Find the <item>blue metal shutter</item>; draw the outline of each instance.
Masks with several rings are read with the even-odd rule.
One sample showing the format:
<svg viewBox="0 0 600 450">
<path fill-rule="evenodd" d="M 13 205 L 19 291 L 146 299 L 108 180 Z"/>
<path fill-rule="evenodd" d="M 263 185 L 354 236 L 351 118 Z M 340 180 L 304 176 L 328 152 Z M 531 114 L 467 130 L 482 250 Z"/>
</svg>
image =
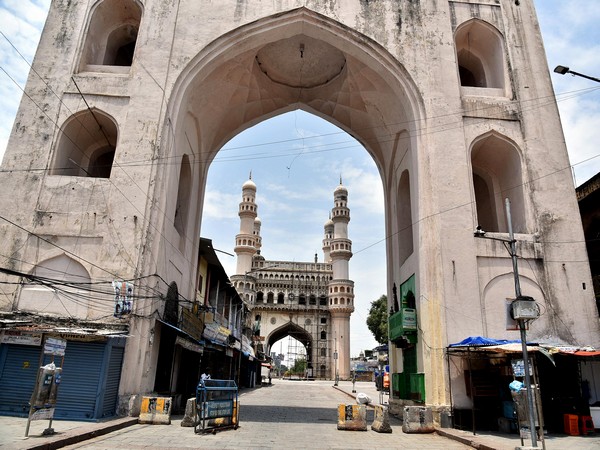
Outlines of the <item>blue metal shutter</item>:
<svg viewBox="0 0 600 450">
<path fill-rule="evenodd" d="M 96 406 L 100 389 L 104 352 L 106 348 L 106 343 L 68 341 L 65 354 L 61 382 L 58 392 L 55 418 L 66 419 L 99 419 L 95 415 Z"/>
<path fill-rule="evenodd" d="M 106 386 L 102 411 L 102 417 L 114 416 L 116 412 L 117 401 L 123 357 L 124 352 L 124 348 L 118 347 L 112 347 L 109 362 L 107 373 Z"/>
<path fill-rule="evenodd" d="M 0 350 L 0 413 L 10 415 L 27 416 L 29 411 L 29 403 L 35 384 L 39 365 L 40 347 L 34 347 L 17 345 L 3 344 Z"/>
</svg>

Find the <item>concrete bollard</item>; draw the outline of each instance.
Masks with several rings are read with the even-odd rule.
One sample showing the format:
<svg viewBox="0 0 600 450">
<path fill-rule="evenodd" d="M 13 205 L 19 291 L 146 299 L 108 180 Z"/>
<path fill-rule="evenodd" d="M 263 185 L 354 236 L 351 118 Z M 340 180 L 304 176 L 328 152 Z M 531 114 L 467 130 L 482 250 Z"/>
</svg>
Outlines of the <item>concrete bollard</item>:
<svg viewBox="0 0 600 450">
<path fill-rule="evenodd" d="M 171 415 L 172 397 L 148 397 L 144 396 L 142 400 L 141 409 L 138 421 L 139 423 L 150 424 L 170 424 L 171 420 L 170 415 Z"/>
<path fill-rule="evenodd" d="M 338 407 L 338 419 L 337 430 L 363 431 L 367 431 L 366 414 L 366 405 L 350 405 L 340 404 Z"/>
<path fill-rule="evenodd" d="M 389 423 L 389 413 L 387 407 L 380 405 L 374 405 L 374 420 L 372 424 L 371 429 L 377 432 L 382 433 L 392 433 L 392 429 Z"/>
<path fill-rule="evenodd" d="M 402 429 L 404 433 L 431 433 L 435 431 L 433 420 L 433 416 L 431 408 L 418 406 L 405 406 L 404 409 Z"/>
<path fill-rule="evenodd" d="M 192 397 L 187 400 L 186 403 L 185 413 L 183 418 L 181 422 L 181 427 L 194 427 L 196 424 L 196 398 Z"/>
</svg>

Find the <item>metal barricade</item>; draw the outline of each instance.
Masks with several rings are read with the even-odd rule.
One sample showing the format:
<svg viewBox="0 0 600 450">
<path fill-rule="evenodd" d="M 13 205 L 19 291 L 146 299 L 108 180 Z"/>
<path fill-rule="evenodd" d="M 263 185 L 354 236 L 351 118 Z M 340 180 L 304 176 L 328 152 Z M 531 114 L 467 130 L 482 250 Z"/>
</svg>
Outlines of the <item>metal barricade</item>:
<svg viewBox="0 0 600 450">
<path fill-rule="evenodd" d="M 200 381 L 197 387 L 196 398 L 196 425 L 194 428 L 196 433 L 215 432 L 219 429 L 230 428 L 237 429 L 238 425 L 239 410 L 238 403 L 238 389 L 234 380 L 225 380 L 207 379 Z"/>
</svg>

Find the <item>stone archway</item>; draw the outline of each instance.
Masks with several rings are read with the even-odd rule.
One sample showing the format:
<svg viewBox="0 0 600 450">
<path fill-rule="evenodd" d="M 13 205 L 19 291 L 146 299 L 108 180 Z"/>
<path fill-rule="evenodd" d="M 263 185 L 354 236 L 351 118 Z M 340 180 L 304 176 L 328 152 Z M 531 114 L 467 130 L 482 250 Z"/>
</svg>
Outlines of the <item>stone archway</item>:
<svg viewBox="0 0 600 450">
<path fill-rule="evenodd" d="M 161 149 L 162 157 L 178 161 L 186 154 L 194 154 L 193 210 L 184 232 L 189 240 L 194 241 L 200 229 L 206 177 L 210 163 L 223 145 L 233 136 L 256 123 L 295 109 L 303 109 L 336 125 L 358 139 L 373 158 L 379 170 L 386 195 L 386 224 L 392 237 L 388 243 L 388 266 L 397 272 L 403 263 L 397 254 L 397 222 L 390 205 L 396 203 L 401 169 L 417 172 L 419 141 L 423 139 L 416 130 L 423 114 L 420 96 L 406 70 L 383 48 L 365 36 L 305 7 L 265 18 L 236 29 L 218 38 L 192 59 L 182 72 L 174 87 L 166 114 Z M 161 198 L 169 217 L 170 192 L 161 189 L 157 183 L 154 198 Z M 178 176 L 175 171 L 166 167 L 160 175 L 166 179 Z M 162 234 L 169 240 L 174 233 L 168 222 Z M 407 271 L 415 272 L 417 261 L 413 258 Z M 414 196 L 418 195 L 416 183 L 412 191 Z M 191 252 L 185 259 L 192 262 Z M 193 251 L 194 245 L 189 245 L 188 252 Z M 159 238 L 154 245 L 161 245 Z"/>
<path fill-rule="evenodd" d="M 306 351 L 306 357 L 308 376 L 312 378 L 314 369 L 313 366 L 313 352 L 314 350 L 313 341 L 315 337 L 310 334 L 307 330 L 290 320 L 288 322 L 272 330 L 266 338 L 265 344 L 266 354 L 271 354 L 272 346 L 280 340 L 288 336 L 297 340 L 303 345 Z"/>
<path fill-rule="evenodd" d="M 303 7 L 277 15 L 265 17 L 220 36 L 194 56 L 180 73 L 168 101 L 160 148 L 160 157 L 179 162 L 189 156 L 194 160 L 191 186 L 190 221 L 177 231 L 165 217 L 173 216 L 174 191 L 160 186 L 174 186 L 178 172 L 172 167 L 158 167 L 157 176 L 164 184 L 156 184 L 153 196 L 167 213 L 163 217 L 156 208 L 149 211 L 150 215 L 156 214 L 158 223 L 163 222 L 162 236 L 148 237 L 160 255 L 169 250 L 169 243 L 184 240 L 195 243 L 201 227 L 201 215 L 208 169 L 212 160 L 227 141 L 245 129 L 284 112 L 302 109 L 326 120 L 346 131 L 362 143 L 378 167 L 385 193 L 386 228 L 390 237 L 387 241 L 388 279 L 400 278 L 403 273 L 419 273 L 419 258 L 400 255 L 398 215 L 395 208 L 405 199 L 399 198 L 401 175 L 407 171 L 417 174 L 420 154 L 417 150 L 428 137 L 419 133 L 420 122 L 425 115 L 420 93 L 405 69 L 386 49 L 362 34 L 327 17 Z M 170 273 L 183 274 L 182 286 L 193 286 L 192 280 L 185 280 L 186 274 L 193 274 L 194 245 L 186 245 L 178 262 L 174 257 L 163 270 L 171 280 Z M 418 178 L 415 174 L 410 191 L 414 204 L 419 192 Z M 412 239 L 419 241 L 419 229 L 415 228 Z M 182 295 L 193 296 L 191 291 Z"/>
</svg>

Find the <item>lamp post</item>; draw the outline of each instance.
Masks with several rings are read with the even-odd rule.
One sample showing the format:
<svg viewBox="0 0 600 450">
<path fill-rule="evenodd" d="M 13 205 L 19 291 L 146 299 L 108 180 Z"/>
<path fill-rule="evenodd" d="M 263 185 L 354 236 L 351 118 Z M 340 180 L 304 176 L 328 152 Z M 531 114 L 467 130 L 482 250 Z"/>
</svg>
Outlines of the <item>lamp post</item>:
<svg viewBox="0 0 600 450">
<path fill-rule="evenodd" d="M 334 386 L 338 386 L 338 381 L 339 377 L 338 370 L 338 360 L 337 341 L 337 337 L 335 337 L 334 340 L 335 346 L 334 353 L 334 357 L 335 375 Z"/>
<path fill-rule="evenodd" d="M 510 207 L 510 202 L 508 198 L 505 199 L 507 222 L 509 234 L 509 239 L 498 237 L 490 237 L 485 235 L 485 232 L 479 225 L 473 234 L 476 237 L 501 241 L 509 244 L 510 248 L 509 252 L 511 257 L 513 269 L 515 294 L 516 297 L 511 306 L 512 314 L 519 325 L 525 375 L 525 383 L 526 387 L 529 425 L 532 447 L 537 449 L 537 440 L 535 426 L 535 422 L 533 398 L 534 392 L 532 388 L 526 339 L 526 321 L 534 319 L 539 316 L 539 312 L 532 298 L 522 296 L 518 271 L 518 267 L 516 249 L 516 242 L 513 231 Z"/>
<path fill-rule="evenodd" d="M 568 73 L 573 74 L 571 75 L 582 77 L 593 81 L 600 82 L 600 78 L 598 78 L 590 76 L 570 70 L 570 68 L 565 66 L 559 65 L 555 67 L 554 72 L 559 74 L 564 75 Z"/>
</svg>

